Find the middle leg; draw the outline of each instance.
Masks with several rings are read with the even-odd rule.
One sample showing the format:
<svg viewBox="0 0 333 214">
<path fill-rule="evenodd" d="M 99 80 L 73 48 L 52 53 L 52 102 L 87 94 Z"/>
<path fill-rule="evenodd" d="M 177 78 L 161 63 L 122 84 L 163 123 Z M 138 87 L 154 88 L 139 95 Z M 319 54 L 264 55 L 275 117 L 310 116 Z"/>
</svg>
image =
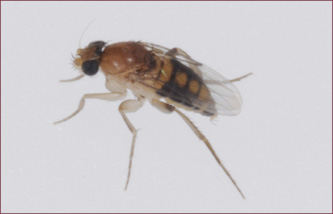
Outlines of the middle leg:
<svg viewBox="0 0 333 214">
<path fill-rule="evenodd" d="M 138 100 L 126 100 L 120 104 L 119 109 L 120 114 L 121 114 L 129 129 L 132 133 L 133 134 L 132 141 L 131 149 L 130 154 L 130 159 L 128 169 L 128 174 L 126 184 L 124 190 L 126 190 L 128 186 L 131 174 L 132 161 L 134 154 L 135 143 L 136 139 L 137 131 L 126 115 L 126 113 L 136 112 L 137 110 L 141 108 L 144 103 L 145 99 L 143 98 L 138 98 Z"/>
</svg>

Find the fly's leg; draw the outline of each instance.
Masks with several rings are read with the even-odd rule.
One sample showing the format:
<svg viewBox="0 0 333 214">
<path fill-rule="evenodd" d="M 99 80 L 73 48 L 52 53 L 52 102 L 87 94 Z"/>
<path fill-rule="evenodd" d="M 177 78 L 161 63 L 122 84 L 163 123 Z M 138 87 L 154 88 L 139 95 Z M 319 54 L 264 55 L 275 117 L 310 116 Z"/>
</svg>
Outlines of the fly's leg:
<svg viewBox="0 0 333 214">
<path fill-rule="evenodd" d="M 199 66 L 202 64 L 198 62 L 197 62 L 190 57 L 185 51 L 179 48 L 171 48 L 166 54 L 166 55 L 175 56 L 182 56 L 186 59 L 189 59 L 189 67 L 197 74 L 201 77 L 202 77 L 202 74 L 200 70 L 197 66 Z"/>
<path fill-rule="evenodd" d="M 175 107 L 166 103 L 162 102 L 158 100 L 152 100 L 151 103 L 154 106 L 158 109 L 165 113 L 171 113 L 174 111 L 179 114 L 184 121 L 189 125 L 192 130 L 197 136 L 200 139 L 204 142 L 216 160 L 223 170 L 227 175 L 234 185 L 243 198 L 245 199 L 244 195 L 231 175 L 221 161 L 215 152 L 213 148 L 207 139 L 193 123 L 191 120 Z"/>
<path fill-rule="evenodd" d="M 83 108 L 85 103 L 85 99 L 91 98 L 98 99 L 106 100 L 110 101 L 114 101 L 123 99 L 126 95 L 126 93 L 118 93 L 112 92 L 114 93 L 103 93 L 91 94 L 87 94 L 83 95 L 80 101 L 78 109 L 73 113 L 69 116 L 61 120 L 54 122 L 54 124 L 57 124 L 65 121 L 73 117 L 79 113 Z"/>
<path fill-rule="evenodd" d="M 217 81 L 212 79 L 213 80 L 205 80 L 204 83 L 207 84 L 213 84 L 217 85 L 219 84 L 221 85 L 226 84 L 230 84 L 230 83 L 242 80 L 242 79 L 247 77 L 253 74 L 254 73 L 249 73 L 247 74 L 242 76 L 234 79 L 221 81 Z"/>
<path fill-rule="evenodd" d="M 126 184 L 124 190 L 126 190 L 128 186 L 131 174 L 132 161 L 134 153 L 135 143 L 136 139 L 137 131 L 126 115 L 126 113 L 136 112 L 137 110 L 141 108 L 144 103 L 145 99 L 144 98 L 140 98 L 137 100 L 126 100 L 120 104 L 119 109 L 119 111 L 127 125 L 129 129 L 132 133 L 133 134 L 132 141 L 131 149 L 130 154 L 130 159 L 128 169 L 128 174 Z"/>
<path fill-rule="evenodd" d="M 85 76 L 86 75 L 82 74 L 74 78 L 65 80 L 60 80 L 60 82 L 71 82 L 79 80 Z"/>
<path fill-rule="evenodd" d="M 228 81 L 233 82 L 240 81 L 240 80 L 249 76 L 253 74 L 252 72 L 250 73 L 249 73 L 240 77 L 230 80 Z"/>
</svg>

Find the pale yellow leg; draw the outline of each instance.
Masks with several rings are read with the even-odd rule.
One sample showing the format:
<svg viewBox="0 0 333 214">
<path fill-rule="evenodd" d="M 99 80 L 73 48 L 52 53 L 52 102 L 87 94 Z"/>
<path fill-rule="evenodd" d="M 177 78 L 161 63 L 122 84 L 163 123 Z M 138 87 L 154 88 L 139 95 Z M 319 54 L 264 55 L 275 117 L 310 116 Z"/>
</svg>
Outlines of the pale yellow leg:
<svg viewBox="0 0 333 214">
<path fill-rule="evenodd" d="M 144 103 L 145 99 L 144 98 L 140 98 L 137 100 L 126 100 L 120 104 L 119 109 L 119 111 L 121 114 L 128 127 L 132 133 L 133 134 L 132 141 L 131 149 L 130 154 L 130 158 L 128 170 L 128 174 L 126 184 L 124 190 L 126 190 L 128 186 L 131 174 L 132 162 L 132 161 L 134 154 L 135 143 L 136 139 L 137 131 L 126 115 L 126 113 L 129 113 L 134 112 L 141 108 Z"/>
<path fill-rule="evenodd" d="M 240 81 L 240 80 L 249 76 L 253 74 L 252 72 L 250 73 L 249 73 L 240 77 L 230 80 L 228 81 L 233 82 Z"/>
<path fill-rule="evenodd" d="M 96 99 L 101 99 L 110 101 L 114 101 L 123 99 L 126 95 L 126 93 L 99 93 L 95 94 L 87 94 L 83 95 L 83 96 L 80 101 L 78 109 L 73 113 L 69 116 L 61 120 L 54 122 L 54 124 L 57 124 L 65 121 L 73 117 L 79 113 L 83 108 L 85 103 L 85 99 L 91 98 Z"/>
<path fill-rule="evenodd" d="M 86 75 L 82 74 L 74 78 L 65 80 L 60 80 L 60 82 L 71 82 L 79 80 L 85 76 Z"/>
<path fill-rule="evenodd" d="M 198 137 L 200 139 L 204 142 L 216 160 L 223 170 L 227 175 L 234 185 L 243 198 L 245 199 L 245 197 L 244 195 L 231 175 L 223 164 L 215 152 L 213 148 L 207 139 L 193 123 L 190 119 L 183 114 L 183 113 L 173 106 L 166 103 L 162 102 L 158 100 L 153 100 L 152 99 L 151 104 L 160 110 L 165 113 L 171 113 L 174 111 L 178 113 L 182 118 L 190 127 L 193 131 Z"/>
</svg>

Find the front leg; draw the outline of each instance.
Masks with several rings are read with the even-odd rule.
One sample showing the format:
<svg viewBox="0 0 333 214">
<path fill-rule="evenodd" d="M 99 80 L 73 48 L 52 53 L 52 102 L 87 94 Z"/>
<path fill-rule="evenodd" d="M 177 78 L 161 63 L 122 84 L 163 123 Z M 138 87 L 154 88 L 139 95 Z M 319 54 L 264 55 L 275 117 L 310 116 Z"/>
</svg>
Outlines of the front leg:
<svg viewBox="0 0 333 214">
<path fill-rule="evenodd" d="M 135 143 L 136 139 L 137 131 L 133 125 L 129 120 L 125 113 L 128 113 L 135 112 L 139 109 L 141 108 L 144 103 L 145 99 L 143 98 L 138 98 L 138 100 L 126 100 L 121 103 L 119 107 L 119 111 L 123 118 L 126 123 L 126 124 L 132 133 L 133 134 L 132 141 L 131 149 L 130 154 L 130 159 L 129 163 L 127 181 L 126 180 L 125 190 L 126 190 L 128 186 L 131 174 L 132 161 L 134 153 Z"/>
<path fill-rule="evenodd" d="M 112 92 L 114 93 L 105 93 L 87 94 L 83 95 L 83 96 L 80 101 L 78 109 L 73 113 L 69 116 L 61 120 L 54 122 L 54 124 L 57 124 L 65 121 L 73 117 L 79 113 L 83 108 L 85 103 L 85 99 L 92 98 L 97 99 L 101 99 L 110 101 L 114 101 L 123 99 L 126 95 L 126 93 L 118 93 Z"/>
</svg>

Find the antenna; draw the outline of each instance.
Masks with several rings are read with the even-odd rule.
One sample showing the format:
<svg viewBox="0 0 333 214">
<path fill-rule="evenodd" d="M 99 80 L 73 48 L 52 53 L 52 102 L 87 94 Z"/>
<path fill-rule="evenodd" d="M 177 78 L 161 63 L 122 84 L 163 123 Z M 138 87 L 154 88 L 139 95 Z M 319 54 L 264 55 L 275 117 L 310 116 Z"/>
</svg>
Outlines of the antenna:
<svg viewBox="0 0 333 214">
<path fill-rule="evenodd" d="M 81 43 L 82 39 L 88 28 L 95 20 L 94 18 L 91 22 L 90 20 L 90 22 L 84 29 L 80 37 L 79 43 L 79 47 L 81 50 Z"/>
</svg>

